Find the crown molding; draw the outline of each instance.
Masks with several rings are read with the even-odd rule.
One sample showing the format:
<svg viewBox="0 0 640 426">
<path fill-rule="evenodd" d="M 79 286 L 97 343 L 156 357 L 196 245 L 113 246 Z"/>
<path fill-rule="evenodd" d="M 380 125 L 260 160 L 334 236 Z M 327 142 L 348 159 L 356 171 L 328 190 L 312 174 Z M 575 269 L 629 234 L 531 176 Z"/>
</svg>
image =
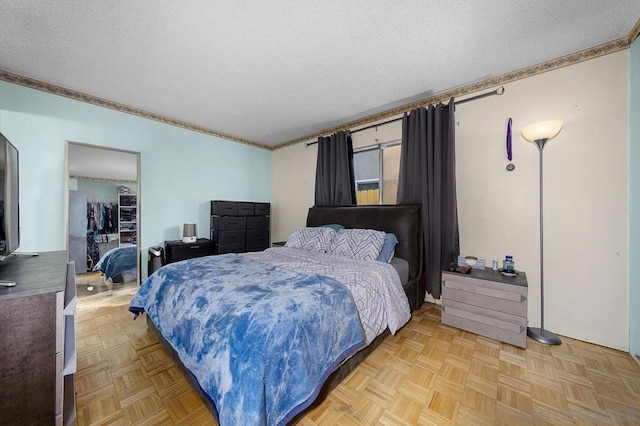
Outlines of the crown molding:
<svg viewBox="0 0 640 426">
<path fill-rule="evenodd" d="M 489 89 L 523 79 L 613 53 L 629 48 L 640 32 L 640 19 L 628 35 L 619 39 L 548 61 L 465 86 L 425 98 L 421 100 L 352 121 L 348 123 L 287 141 L 274 147 L 274 150 L 284 148 L 343 130 L 355 130 L 360 127 L 401 115 L 413 109 L 420 107 L 447 101 L 451 99 L 469 95 L 476 92 Z"/>
<path fill-rule="evenodd" d="M 68 98 L 140 117 L 212 136 L 221 138 L 263 149 L 272 150 L 273 148 L 259 143 L 193 124 L 187 122 L 118 103 L 105 99 L 48 83 L 2 70 L 0 68 L 0 80 Z"/>
<path fill-rule="evenodd" d="M 640 34 L 640 19 L 639 19 L 634 26 L 630 32 L 628 38 L 628 42 L 629 46 L 631 45 Z"/>
</svg>

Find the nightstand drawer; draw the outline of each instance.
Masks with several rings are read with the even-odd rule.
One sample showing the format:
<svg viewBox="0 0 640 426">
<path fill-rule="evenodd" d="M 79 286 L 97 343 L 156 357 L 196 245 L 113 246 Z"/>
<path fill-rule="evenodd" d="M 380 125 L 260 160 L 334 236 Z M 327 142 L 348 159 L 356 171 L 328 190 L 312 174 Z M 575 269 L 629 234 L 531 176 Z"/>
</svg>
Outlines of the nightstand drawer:
<svg viewBox="0 0 640 426">
<path fill-rule="evenodd" d="M 215 245 L 211 240 L 205 239 L 199 239 L 195 242 L 191 243 L 185 243 L 181 241 L 169 241 L 165 242 L 165 260 L 166 264 L 183 260 L 205 256 L 211 255 L 215 254 Z"/>
<path fill-rule="evenodd" d="M 523 333 L 526 329 L 526 318 L 521 316 L 513 315 L 481 307 L 466 304 L 446 299 L 447 300 L 443 300 L 442 311 L 448 315 L 459 317 L 466 320 L 476 322 L 488 326 L 518 334 Z"/>
<path fill-rule="evenodd" d="M 443 275 L 442 293 L 444 298 L 464 303 L 470 305 L 479 306 L 494 310 L 524 317 L 527 315 L 527 288 L 517 287 L 489 281 L 470 278 L 465 278 L 464 280 L 450 279 L 448 275 Z"/>
<path fill-rule="evenodd" d="M 526 348 L 526 340 L 527 338 L 526 325 L 516 324 L 509 326 L 507 322 L 503 320 L 497 320 L 455 308 L 443 307 L 441 320 L 443 324 L 451 326 L 484 336 L 508 343 L 520 347 Z M 526 318 L 518 317 L 522 319 L 526 322 Z"/>
</svg>

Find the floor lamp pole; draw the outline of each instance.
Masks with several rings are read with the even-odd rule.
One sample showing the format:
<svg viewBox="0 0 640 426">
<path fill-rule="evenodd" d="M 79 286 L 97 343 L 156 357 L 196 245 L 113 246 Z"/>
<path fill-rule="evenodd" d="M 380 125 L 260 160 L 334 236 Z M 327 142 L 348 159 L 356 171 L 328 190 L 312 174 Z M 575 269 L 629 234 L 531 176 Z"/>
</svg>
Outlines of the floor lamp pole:
<svg viewBox="0 0 640 426">
<path fill-rule="evenodd" d="M 538 139 L 534 141 L 537 145 L 539 150 L 539 180 L 540 178 L 539 188 L 540 202 L 539 200 L 540 212 L 540 275 L 541 313 L 540 328 L 529 327 L 526 334 L 533 339 L 543 344 L 556 345 L 561 344 L 561 339 L 553 333 L 544 329 L 544 259 L 543 216 L 543 186 L 543 148 L 548 139 Z"/>
</svg>

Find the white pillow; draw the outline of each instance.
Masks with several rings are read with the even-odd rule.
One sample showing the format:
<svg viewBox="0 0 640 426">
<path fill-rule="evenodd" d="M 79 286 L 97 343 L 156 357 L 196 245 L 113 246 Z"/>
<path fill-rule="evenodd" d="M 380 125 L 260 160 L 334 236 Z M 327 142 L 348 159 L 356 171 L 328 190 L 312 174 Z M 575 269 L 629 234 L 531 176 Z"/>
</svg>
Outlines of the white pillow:
<svg viewBox="0 0 640 426">
<path fill-rule="evenodd" d="M 335 229 L 324 227 L 302 227 L 293 232 L 285 244 L 285 247 L 307 250 L 308 251 L 316 251 L 326 253 L 329 249 L 330 245 L 336 234 Z"/>
<path fill-rule="evenodd" d="M 384 243 L 385 232 L 367 229 L 340 229 L 337 233 L 330 246 L 329 253 L 340 256 L 345 256 L 363 260 L 373 260 L 377 259 Z"/>
</svg>

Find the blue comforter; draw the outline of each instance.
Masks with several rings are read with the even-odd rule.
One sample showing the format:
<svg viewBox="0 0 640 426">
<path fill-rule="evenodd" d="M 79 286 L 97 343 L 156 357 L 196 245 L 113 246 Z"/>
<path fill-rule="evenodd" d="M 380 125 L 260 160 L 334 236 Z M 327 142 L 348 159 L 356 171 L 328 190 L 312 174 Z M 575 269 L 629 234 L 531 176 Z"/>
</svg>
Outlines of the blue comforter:
<svg viewBox="0 0 640 426">
<path fill-rule="evenodd" d="M 137 261 L 136 257 L 137 251 L 137 246 L 128 246 L 126 247 L 117 247 L 110 250 L 102 256 L 96 265 L 94 266 L 93 271 L 100 271 L 104 273 L 107 279 L 112 278 L 127 271 L 134 270 L 134 276 L 137 265 Z"/>
<path fill-rule="evenodd" d="M 284 424 L 312 403 L 327 377 L 340 363 L 364 344 L 365 338 L 353 300 L 347 288 L 332 278 L 289 271 L 239 254 L 228 254 L 187 260 L 162 267 L 145 282 L 131 301 L 130 310 L 135 313 L 145 311 L 214 403 L 220 425 L 237 425 Z"/>
</svg>

